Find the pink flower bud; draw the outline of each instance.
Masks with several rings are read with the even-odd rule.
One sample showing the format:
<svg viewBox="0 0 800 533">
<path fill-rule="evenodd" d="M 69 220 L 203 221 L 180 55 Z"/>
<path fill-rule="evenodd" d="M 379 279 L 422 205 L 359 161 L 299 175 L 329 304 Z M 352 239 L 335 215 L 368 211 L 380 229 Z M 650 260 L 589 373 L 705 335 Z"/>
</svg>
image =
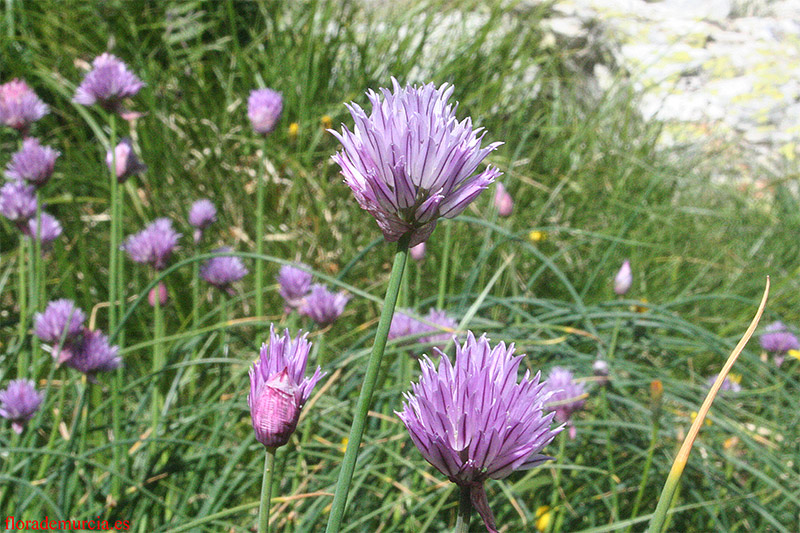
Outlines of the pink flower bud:
<svg viewBox="0 0 800 533">
<path fill-rule="evenodd" d="M 297 389 L 292 383 L 288 375 L 288 371 L 285 367 L 281 372 L 273 376 L 269 381 L 265 383 L 253 404 L 252 421 L 257 440 L 267 447 L 273 448 L 285 445 L 296 428 L 301 410 L 296 398 Z"/>
<path fill-rule="evenodd" d="M 629 261 L 625 260 L 614 279 L 614 292 L 618 295 L 623 295 L 627 293 L 631 287 L 633 282 L 631 266 Z"/>
<path fill-rule="evenodd" d="M 507 191 L 502 183 L 498 182 L 494 198 L 494 203 L 500 217 L 507 217 L 511 215 L 513 210 L 513 200 L 511 196 Z"/>
<path fill-rule="evenodd" d="M 151 307 L 155 307 L 156 303 L 156 294 L 158 294 L 158 301 L 160 306 L 165 306 L 168 300 L 168 296 L 167 289 L 163 282 L 159 282 L 156 287 L 151 289 L 148 294 L 148 301 Z"/>
<path fill-rule="evenodd" d="M 426 246 L 425 242 L 422 242 L 410 248 L 409 251 L 412 258 L 413 259 L 418 262 L 423 260 L 425 256 L 426 250 Z"/>
</svg>

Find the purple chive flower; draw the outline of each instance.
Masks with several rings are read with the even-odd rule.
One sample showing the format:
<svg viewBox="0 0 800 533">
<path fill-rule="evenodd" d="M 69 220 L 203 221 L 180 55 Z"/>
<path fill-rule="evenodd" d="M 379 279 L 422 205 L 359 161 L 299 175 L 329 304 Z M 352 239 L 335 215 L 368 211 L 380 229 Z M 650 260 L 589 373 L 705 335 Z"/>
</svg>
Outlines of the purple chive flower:
<svg viewBox="0 0 800 533">
<path fill-rule="evenodd" d="M 318 366 L 311 378 L 304 377 L 311 344 L 307 340 L 307 333 L 298 332 L 298 336 L 293 340 L 287 328 L 280 338 L 275 332 L 274 325 L 271 325 L 269 344 L 262 344 L 259 357 L 250 370 L 250 391 L 248 399 L 252 422 L 257 440 L 268 448 L 275 448 L 285 445 L 294 431 L 302 409 L 317 382 L 325 375 Z"/>
<path fill-rule="evenodd" d="M 85 77 L 77 89 L 73 100 L 77 103 L 87 106 L 98 104 L 107 110 L 116 112 L 121 110 L 120 104 L 123 99 L 133 96 L 144 86 L 143 82 L 129 70 L 125 63 L 112 54 L 104 53 L 93 60 L 92 69 Z"/>
<path fill-rule="evenodd" d="M 800 350 L 800 343 L 795 335 L 788 331 L 787 327 L 781 321 L 776 321 L 765 328 L 766 332 L 760 336 L 760 342 L 761 346 L 763 350 L 774 353 L 775 364 L 780 367 L 785 359 L 785 355 L 789 350 Z"/>
<path fill-rule="evenodd" d="M 6 182 L 0 189 L 0 213 L 11 221 L 19 224 L 25 222 L 30 218 L 36 214 L 37 202 L 34 188 L 21 181 L 15 181 Z"/>
<path fill-rule="evenodd" d="M 426 251 L 426 242 L 422 242 L 410 248 L 409 251 L 412 258 L 413 259 L 418 262 L 422 261 L 425 257 Z"/>
<path fill-rule="evenodd" d="M 441 350 L 453 338 L 453 332 L 457 327 L 457 322 L 443 311 L 431 308 L 427 316 L 425 317 L 428 322 L 438 327 L 429 326 L 429 331 L 437 333 L 422 338 L 421 342 L 431 345 Z"/>
<path fill-rule="evenodd" d="M 241 259 L 235 256 L 220 256 L 209 259 L 200 269 L 200 276 L 207 282 L 221 290 L 232 292 L 230 285 L 235 282 L 243 278 L 248 272 Z M 216 250 L 212 253 L 221 253 L 230 252 L 232 248 L 224 247 Z"/>
<path fill-rule="evenodd" d="M 168 259 L 176 245 L 181 235 L 173 230 L 171 219 L 161 218 L 153 222 L 143 230 L 138 233 L 128 237 L 122 247 L 130 256 L 133 261 L 140 263 L 150 263 L 157 271 L 164 268 Z"/>
<path fill-rule="evenodd" d="M 563 423 L 567 423 L 569 427 L 569 434 L 571 439 L 575 438 L 576 431 L 570 420 L 571 416 L 573 412 L 580 409 L 584 405 L 586 392 L 583 384 L 575 381 L 572 372 L 562 367 L 553 367 L 550 372 L 545 383 L 545 389 L 552 394 L 547 404 L 555 409 L 556 415 L 556 420 Z"/>
<path fill-rule="evenodd" d="M 98 330 L 90 330 L 84 327 L 82 340 L 71 349 L 68 357 L 61 357 L 58 361 L 87 375 L 87 379 L 92 383 L 96 383 L 95 374 L 99 372 L 107 372 L 117 369 L 122 362 L 118 354 L 118 346 L 110 345 L 107 337 Z"/>
<path fill-rule="evenodd" d="M 494 201 L 495 208 L 496 208 L 500 217 L 508 217 L 512 214 L 514 202 L 511 196 L 501 182 L 497 182 L 497 187 L 495 192 Z"/>
<path fill-rule="evenodd" d="M 514 471 L 533 468 L 553 458 L 541 454 L 542 449 L 551 442 L 562 428 L 550 429 L 555 413 L 545 413 L 545 404 L 551 395 L 545 391 L 538 372 L 532 379 L 529 371 L 517 382 L 518 368 L 524 355 L 514 357 L 514 346 L 501 343 L 491 348 L 485 334 L 476 340 L 472 332 L 468 332 L 466 342 L 461 346 L 456 344 L 455 365 L 442 352 L 437 368 L 427 355 L 421 362 L 422 374 L 417 384 L 412 384 L 412 393 L 404 393 L 403 412 L 396 412 L 407 428 L 412 440 L 427 461 L 456 484 L 470 491 L 472 503 L 481 516 L 488 531 L 497 532 L 484 487 L 486 479 L 503 479 Z"/>
<path fill-rule="evenodd" d="M 5 418 L 11 420 L 13 430 L 18 434 L 22 433 L 24 426 L 34 415 L 39 408 L 43 400 L 43 396 L 37 392 L 33 381 L 24 379 L 18 379 L 11 381 L 6 389 L 0 391 L 0 416 Z"/>
<path fill-rule="evenodd" d="M 287 308 L 292 309 L 299 309 L 302 305 L 304 299 L 311 289 L 312 274 L 290 265 L 284 265 L 280 269 L 276 278 L 280 286 L 279 293 L 286 303 Z"/>
<path fill-rule="evenodd" d="M 410 236 L 409 247 L 427 240 L 440 217 L 452 218 L 458 215 L 501 173 L 491 166 L 479 174 L 473 175 L 484 158 L 503 143 L 493 143 L 482 149 L 483 128 L 473 129 L 470 117 L 458 122 L 455 116 L 456 106 L 447 103 L 454 87 L 444 84 L 438 89 L 432 84 L 419 87 L 402 86 L 392 77 L 393 92 L 381 88 L 382 96 L 371 90 L 366 93 L 373 109 L 369 116 L 354 102 L 347 106 L 356 124 L 353 131 L 344 126 L 341 133 L 331 130 L 343 146 L 343 150 L 333 156 L 360 206 L 374 216 L 387 241 L 396 241 L 406 235 Z"/>
<path fill-rule="evenodd" d="M 202 237 L 203 231 L 209 226 L 216 221 L 216 209 L 213 203 L 208 199 L 201 199 L 194 202 L 190 208 L 188 218 L 189 224 L 195 228 L 193 237 L 195 243 L 199 243 Z"/>
<path fill-rule="evenodd" d="M 31 88 L 23 80 L 15 79 L 0 86 L 0 123 L 18 130 L 25 136 L 30 125 L 44 116 L 49 110 L 47 105 L 43 103 Z"/>
<path fill-rule="evenodd" d="M 34 317 L 34 334 L 45 343 L 57 344 L 61 342 L 63 337 L 65 344 L 70 343 L 79 337 L 83 330 L 83 324 L 86 318 L 85 313 L 70 299 L 58 299 L 48 303 L 44 312 L 36 313 Z"/>
<path fill-rule="evenodd" d="M 631 266 L 629 260 L 626 259 L 617 273 L 614 279 L 614 285 L 613 289 L 616 294 L 620 296 L 624 295 L 628 292 L 632 285 L 633 280 Z"/>
<path fill-rule="evenodd" d="M 252 90 L 248 100 L 248 118 L 250 119 L 253 129 L 258 133 L 264 135 L 268 134 L 273 130 L 281 116 L 283 106 L 281 93 L 268 88 Z"/>
<path fill-rule="evenodd" d="M 40 230 L 35 216 L 31 217 L 26 225 L 22 227 L 22 232 L 26 235 L 33 239 L 37 239 L 37 234 L 41 241 L 43 247 L 47 247 L 57 238 L 62 234 L 62 227 L 59 221 L 53 216 L 45 212 L 40 212 L 41 229 Z"/>
<path fill-rule="evenodd" d="M 28 138 L 23 141 L 23 147 L 13 154 L 11 160 L 7 166 L 6 173 L 9 178 L 17 180 L 23 180 L 39 188 L 48 182 L 53 172 L 55 161 L 61 153 L 47 146 L 42 146 L 37 138 Z"/>
<path fill-rule="evenodd" d="M 341 292 L 335 293 L 328 290 L 327 287 L 321 284 L 315 284 L 311 286 L 310 293 L 306 296 L 300 309 L 301 314 L 308 316 L 318 324 L 323 327 L 330 325 L 341 315 L 350 297 Z"/>
<path fill-rule="evenodd" d="M 118 183 L 123 183 L 131 176 L 143 172 L 147 170 L 147 166 L 141 162 L 135 153 L 131 141 L 124 137 L 115 148 L 114 153 L 107 151 L 106 160 L 107 165 L 110 170 L 115 166 L 115 173 Z"/>
</svg>

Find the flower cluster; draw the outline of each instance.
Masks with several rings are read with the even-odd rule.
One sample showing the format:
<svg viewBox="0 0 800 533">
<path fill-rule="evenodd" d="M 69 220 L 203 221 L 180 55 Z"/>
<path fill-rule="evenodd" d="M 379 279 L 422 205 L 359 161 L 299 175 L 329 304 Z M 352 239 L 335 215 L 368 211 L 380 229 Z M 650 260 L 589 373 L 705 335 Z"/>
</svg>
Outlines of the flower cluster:
<svg viewBox="0 0 800 533">
<path fill-rule="evenodd" d="M 273 131 L 281 115 L 283 106 L 281 93 L 268 88 L 254 90 L 251 92 L 248 101 L 248 116 L 255 131 L 260 134 L 265 135 Z"/>
<path fill-rule="evenodd" d="M 492 348 L 485 335 L 476 340 L 472 332 L 468 332 L 466 342 L 456 346 L 455 365 L 442 352 L 437 368 L 431 359 L 425 357 L 421 362 L 422 374 L 418 383 L 412 385 L 412 393 L 406 393 L 402 412 L 397 413 L 407 428 L 412 440 L 425 459 L 453 482 L 470 491 L 471 501 L 491 533 L 496 531 L 495 521 L 487 500 L 484 483 L 488 479 L 503 479 L 516 470 L 529 469 L 540 465 L 551 458 L 540 453 L 563 428 L 550 429 L 555 413 L 546 413 L 545 405 L 551 396 L 539 380 L 539 374 L 531 378 L 529 370 L 518 383 L 517 374 L 523 356 L 514 356 L 514 345 L 507 346 L 502 342 Z"/>
<path fill-rule="evenodd" d="M 53 172 L 56 159 L 61 153 L 47 146 L 42 146 L 37 138 L 28 138 L 23 141 L 23 147 L 13 155 L 6 169 L 6 175 L 13 180 L 25 181 L 36 187 L 40 187 L 48 182 Z"/>
<path fill-rule="evenodd" d="M 325 285 L 319 284 L 315 284 L 311 286 L 309 294 L 304 299 L 300 309 L 300 313 L 311 318 L 315 322 L 323 328 L 333 323 L 342 313 L 346 304 L 350 300 L 349 296 L 342 292 L 335 293 L 329 290 Z"/>
<path fill-rule="evenodd" d="M 122 247 L 129 255 L 134 262 L 149 264 L 157 270 L 161 270 L 166 267 L 167 261 L 176 246 L 181 235 L 173 229 L 171 219 L 161 218 L 156 220 L 139 233 L 129 236 Z"/>
<path fill-rule="evenodd" d="M 279 284 L 279 294 L 284 300 L 287 308 L 287 312 L 293 309 L 299 309 L 302 305 L 305 298 L 311 290 L 312 276 L 310 272 L 290 265 L 284 265 L 280 269 L 276 278 Z M 304 267 L 309 268 L 305 265 L 299 265 Z"/>
<path fill-rule="evenodd" d="M 11 381 L 6 389 L 0 391 L 0 416 L 10 420 L 12 425 L 12 429 L 18 434 L 22 433 L 24 426 L 34 415 L 39 408 L 43 400 L 43 396 L 37 392 L 33 381 L 21 379 Z"/>
<path fill-rule="evenodd" d="M 122 364 L 118 352 L 118 347 L 109 344 L 107 337 L 99 331 L 86 328 L 83 324 L 86 318 L 85 313 L 70 300 L 61 299 L 49 302 L 44 312 L 38 313 L 34 316 L 34 333 L 40 340 L 51 345 L 53 357 L 60 363 L 86 374 L 90 381 L 94 382 L 96 373 L 114 370 Z"/>
<path fill-rule="evenodd" d="M 98 104 L 107 110 L 117 112 L 121 111 L 121 100 L 136 95 L 145 84 L 137 76 L 130 71 L 125 63 L 112 54 L 104 53 L 93 60 L 92 69 L 77 88 L 74 98 L 74 102 L 87 106 Z"/>
<path fill-rule="evenodd" d="M 306 366 L 311 345 L 307 340 L 307 335 L 300 332 L 293 340 L 286 329 L 281 337 L 275 333 L 274 325 L 271 325 L 269 343 L 262 345 L 259 358 L 253 365 L 250 371 L 250 391 L 248 399 L 252 423 L 257 440 L 267 448 L 274 448 L 285 445 L 294 431 L 302 409 L 316 384 L 324 375 L 318 366 L 311 378 L 305 377 Z"/>
<path fill-rule="evenodd" d="M 219 289 L 227 292 L 232 293 L 231 284 L 243 278 L 248 272 L 241 259 L 235 256 L 219 256 L 209 259 L 200 269 L 200 276 L 207 282 Z M 224 247 L 216 250 L 212 253 L 224 253 L 232 251 L 229 247 Z"/>
<path fill-rule="evenodd" d="M 15 79 L 0 86 L 0 123 L 15 129 L 26 135 L 31 124 L 40 119 L 49 111 L 48 107 L 23 80 Z"/>
<path fill-rule="evenodd" d="M 342 132 L 330 131 L 342 144 L 343 150 L 332 157 L 339 164 L 346 183 L 352 190 L 360 206 L 375 218 L 387 241 L 396 241 L 408 235 L 410 247 L 426 241 L 440 217 L 451 218 L 459 214 L 501 173 L 491 166 L 481 173 L 474 174 L 483 159 L 503 143 L 493 143 L 482 149 L 482 128 L 473 129 L 470 117 L 458 122 L 455 115 L 456 106 L 447 103 L 454 89 L 445 83 L 437 89 L 432 83 L 421 87 L 402 86 L 393 78 L 393 91 L 381 89 L 382 96 L 371 90 L 366 93 L 373 109 L 370 115 L 353 102 L 348 107 L 355 123 L 354 131 L 344 126 Z"/>
<path fill-rule="evenodd" d="M 795 335 L 789 331 L 785 324 L 779 321 L 776 321 L 766 327 L 765 333 L 761 335 L 760 340 L 761 347 L 766 351 L 773 353 L 775 364 L 780 367 L 784 360 L 787 353 L 792 350 L 800 350 L 800 343 Z"/>
<path fill-rule="evenodd" d="M 216 221 L 216 209 L 213 203 L 208 199 L 199 199 L 192 204 L 189 211 L 188 218 L 189 224 L 195 228 L 193 236 L 195 244 L 199 243 L 202 238 L 203 233 L 206 228 Z"/>
</svg>

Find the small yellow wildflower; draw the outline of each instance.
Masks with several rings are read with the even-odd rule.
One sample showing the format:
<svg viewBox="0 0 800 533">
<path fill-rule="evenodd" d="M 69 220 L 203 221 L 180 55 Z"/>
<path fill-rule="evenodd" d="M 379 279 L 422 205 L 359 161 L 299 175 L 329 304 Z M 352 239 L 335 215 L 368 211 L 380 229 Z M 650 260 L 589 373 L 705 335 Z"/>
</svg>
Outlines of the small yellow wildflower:
<svg viewBox="0 0 800 533">
<path fill-rule="evenodd" d="M 786 353 L 790 356 L 796 359 L 800 360 L 800 350 L 790 350 Z"/>
<path fill-rule="evenodd" d="M 712 424 L 711 417 L 711 413 L 710 410 L 704 421 L 705 426 L 711 426 Z M 697 412 L 693 411 L 691 414 L 691 420 L 693 424 L 698 414 Z"/>
<path fill-rule="evenodd" d="M 324 131 L 325 131 L 332 128 L 332 119 L 329 115 L 325 115 L 321 117 L 321 126 L 323 130 Z"/>
<path fill-rule="evenodd" d="M 532 242 L 536 243 L 537 242 L 541 242 L 547 240 L 548 236 L 546 232 L 538 230 L 534 230 L 529 233 L 529 238 Z"/>
<path fill-rule="evenodd" d="M 342 452 L 340 453 L 345 453 L 349 440 L 347 437 L 344 437 L 341 441 L 341 443 L 339 449 Z"/>
<path fill-rule="evenodd" d="M 550 524 L 552 518 L 552 514 L 549 506 L 541 506 L 536 509 L 535 515 L 536 519 L 535 526 L 538 531 L 543 532 L 547 530 Z"/>
<path fill-rule="evenodd" d="M 297 137 L 299 130 L 299 124 L 295 122 L 294 122 L 289 125 L 288 129 L 288 133 L 290 140 L 294 141 Z"/>
</svg>

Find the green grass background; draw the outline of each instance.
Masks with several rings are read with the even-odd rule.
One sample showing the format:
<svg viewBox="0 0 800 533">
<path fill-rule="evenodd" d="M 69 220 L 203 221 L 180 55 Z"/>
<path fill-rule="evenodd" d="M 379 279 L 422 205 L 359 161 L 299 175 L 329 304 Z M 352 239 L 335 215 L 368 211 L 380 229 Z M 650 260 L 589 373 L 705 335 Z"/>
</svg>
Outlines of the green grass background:
<svg viewBox="0 0 800 533">
<path fill-rule="evenodd" d="M 319 278 L 355 294 L 344 316 L 323 335 L 329 376 L 290 444 L 277 453 L 286 473 L 276 489 L 275 524 L 282 531 L 318 531 L 322 528 L 390 266 L 391 252 L 368 214 L 359 209 L 330 158 L 338 143 L 322 129 L 323 117 L 351 125 L 344 102 L 366 104 L 365 89 L 389 85 L 390 75 L 408 83 L 453 83 L 460 118 L 468 115 L 504 145 L 490 156 L 516 203 L 513 217 L 499 220 L 491 209 L 492 188 L 456 220 L 442 222 L 429 241 L 426 261 L 411 265 L 401 302 L 423 314 L 438 301 L 467 328 L 516 344 L 528 368 L 546 370 L 559 363 L 588 378 L 595 356 L 609 359 L 613 385 L 604 393 L 593 385 L 586 407 L 575 419 L 578 437 L 565 443 L 563 461 L 488 484 L 490 502 L 502 531 L 534 531 L 535 511 L 558 495 L 555 513 L 562 531 L 641 530 L 653 509 L 673 456 L 703 396 L 705 377 L 717 371 L 754 312 L 768 274 L 774 284 L 765 319 L 798 324 L 798 198 L 793 167 L 768 179 L 767 194 L 712 183 L 694 155 L 655 147 L 661 125 L 640 120 L 634 95 L 622 81 L 604 95 L 587 92 L 577 50 L 542 45 L 546 6 L 505 5 L 488 8 L 479 3 L 413 2 L 385 13 L 350 2 L 192 1 L 24 2 L 5 0 L 0 37 L 0 82 L 21 76 L 52 108 L 33 133 L 62 152 L 55 177 L 43 192 L 50 210 L 66 229 L 47 260 L 47 296 L 73 298 L 105 328 L 103 301 L 107 294 L 108 182 L 104 158 L 108 135 L 103 116 L 70 101 L 89 61 L 107 49 L 124 60 L 148 84 L 130 104 L 143 115 L 129 132 L 150 170 L 126 183 L 124 234 L 134 233 L 156 217 L 169 216 L 186 236 L 178 260 L 226 243 L 243 252 L 253 251 L 255 183 L 262 145 L 246 122 L 246 98 L 253 87 L 269 86 L 284 93 L 284 117 L 268 142 L 267 250 L 270 281 L 283 260 L 302 260 L 316 269 Z M 192 309 L 189 264 L 168 273 L 167 368 L 152 374 L 152 309 L 137 306 L 125 326 L 124 429 L 119 439 L 109 440 L 110 380 L 93 397 L 80 435 L 66 441 L 82 383 L 40 352 L 39 379 L 52 378 L 42 411 L 19 440 L 6 427 L 0 434 L 0 503 L 5 516 L 130 519 L 136 531 L 246 531 L 255 523 L 264 449 L 253 438 L 246 402 L 248 367 L 265 337 L 265 324 L 252 318 L 252 278 L 227 302 L 204 287 L 202 308 Z M 800 514 L 798 361 L 791 360 L 778 370 L 751 344 L 735 367 L 745 391 L 719 399 L 691 457 L 669 527 L 676 531 L 796 531 Z M 387 352 L 384 386 L 376 395 L 346 519 L 347 531 L 443 531 L 454 525 L 458 497 L 450 484 L 420 458 L 394 414 L 417 364 L 396 345 Z M 0 288 L 2 292 L 0 383 L 15 376 L 17 231 L 5 221 L 0 225 Z M 661 379 L 665 390 L 653 460 L 638 518 L 631 515 L 654 425 L 648 384 Z M 191 201 L 211 197 L 220 212 L 200 251 L 191 244 L 186 214 Z M 611 279 L 625 257 L 634 265 L 634 286 L 624 301 L 613 298 Z M 155 386 L 165 391 L 164 432 L 147 436 L 149 404 Z M 151 277 L 145 268 L 127 261 L 127 297 L 142 294 Z M 275 284 L 266 296 L 269 321 L 285 323 Z M 19 142 L 11 131 L 0 131 L 0 163 L 5 164 Z M 129 460 L 121 473 L 112 468 L 111 446 L 122 446 Z M 114 506 L 106 500 L 115 475 L 125 489 Z M 444 232 L 450 226 L 452 245 L 445 265 Z M 527 240 L 532 229 L 547 232 L 543 242 Z M 648 301 L 645 312 L 630 310 L 641 298 Z M 192 327 L 192 312 L 201 313 L 201 330 Z"/>
</svg>

